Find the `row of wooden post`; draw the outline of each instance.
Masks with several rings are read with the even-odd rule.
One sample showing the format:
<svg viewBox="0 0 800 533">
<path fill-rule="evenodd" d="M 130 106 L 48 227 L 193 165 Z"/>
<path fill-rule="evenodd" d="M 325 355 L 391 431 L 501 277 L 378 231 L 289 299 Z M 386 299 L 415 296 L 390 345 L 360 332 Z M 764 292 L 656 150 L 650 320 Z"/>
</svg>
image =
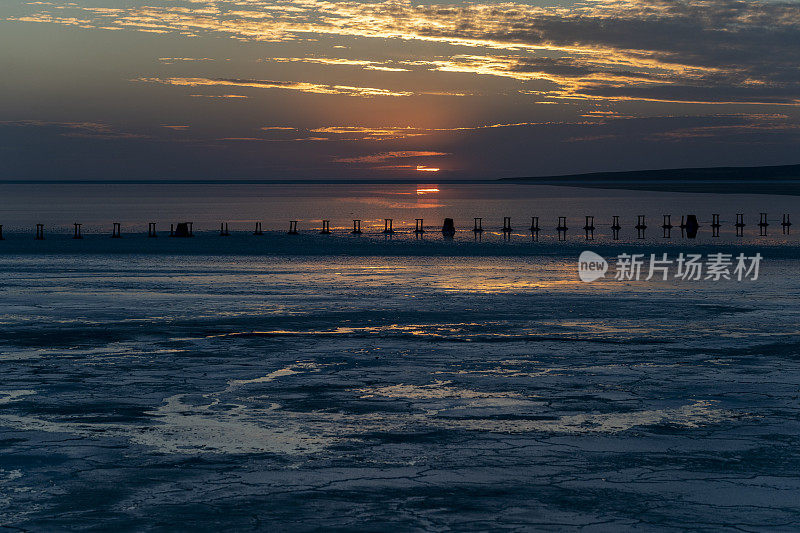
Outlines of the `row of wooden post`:
<svg viewBox="0 0 800 533">
<path fill-rule="evenodd" d="M 178 223 L 177 231 L 174 224 L 170 224 L 170 237 L 193 237 L 192 222 Z M 741 237 L 745 224 L 743 214 L 737 212 L 734 226 L 737 230 L 737 235 Z M 565 232 L 569 229 L 567 225 L 567 217 L 559 215 L 556 230 L 560 233 Z M 588 233 L 595 230 L 594 216 L 586 216 L 584 225 L 582 229 Z M 644 215 L 637 215 L 637 224 L 633 227 L 641 233 L 648 227 Z M 712 214 L 711 226 L 716 237 L 721 226 L 719 214 Z M 675 227 L 671 222 L 671 215 L 665 214 L 663 218 L 662 228 L 667 235 L 668 231 Z M 384 220 L 383 234 L 394 234 L 393 219 L 388 218 Z M 483 232 L 482 217 L 475 217 L 472 231 L 477 234 Z M 539 217 L 531 217 L 531 225 L 529 229 L 532 233 L 537 233 L 542 230 L 539 225 Z M 511 217 L 504 217 L 502 231 L 505 235 L 512 232 Z M 765 228 L 769 226 L 766 213 L 760 213 L 758 225 L 764 234 Z M 44 240 L 44 224 L 36 224 L 35 231 L 35 240 Z M 423 218 L 416 218 L 414 233 L 421 234 L 425 232 Z M 83 239 L 82 224 L 74 223 L 73 239 Z M 362 219 L 354 219 L 352 234 L 362 234 Z M 111 238 L 121 238 L 121 224 L 114 221 Z M 320 234 L 331 234 L 330 220 L 322 220 Z M 612 216 L 611 231 L 618 232 L 622 228 L 619 221 L 619 216 Z M 157 237 L 156 223 L 151 222 L 148 226 L 148 237 L 153 238 Z M 220 236 L 230 236 L 228 222 L 220 223 Z M 291 220 L 288 233 L 292 235 L 298 234 L 298 221 Z M 787 228 L 792 225 L 789 214 L 784 214 L 781 223 L 782 227 Z M 262 222 L 256 222 L 254 235 L 263 235 Z M 688 228 L 686 219 L 682 216 L 678 227 L 682 229 Z M 3 226 L 0 224 L 0 240 L 4 240 L 3 233 Z M 695 221 L 695 217 L 690 215 Z"/>
</svg>

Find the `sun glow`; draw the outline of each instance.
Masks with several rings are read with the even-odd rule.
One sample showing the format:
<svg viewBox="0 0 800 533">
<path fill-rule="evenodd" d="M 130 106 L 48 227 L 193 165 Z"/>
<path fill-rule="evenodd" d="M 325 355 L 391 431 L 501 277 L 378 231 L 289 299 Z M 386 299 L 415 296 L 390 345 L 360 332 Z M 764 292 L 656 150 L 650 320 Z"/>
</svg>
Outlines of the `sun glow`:
<svg viewBox="0 0 800 533">
<path fill-rule="evenodd" d="M 430 172 L 437 172 L 441 169 L 434 167 L 429 167 L 422 165 L 418 165 L 416 168 L 417 171 Z"/>
<path fill-rule="evenodd" d="M 422 195 L 432 193 L 436 193 L 440 190 L 436 187 L 418 187 L 416 191 L 417 195 Z"/>
</svg>

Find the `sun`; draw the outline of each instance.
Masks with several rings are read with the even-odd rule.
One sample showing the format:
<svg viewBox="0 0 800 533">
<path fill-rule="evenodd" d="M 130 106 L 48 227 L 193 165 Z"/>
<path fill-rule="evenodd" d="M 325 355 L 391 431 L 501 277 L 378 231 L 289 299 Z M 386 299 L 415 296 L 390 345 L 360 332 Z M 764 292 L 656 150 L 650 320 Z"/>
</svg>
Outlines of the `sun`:
<svg viewBox="0 0 800 533">
<path fill-rule="evenodd" d="M 416 170 L 422 172 L 436 172 L 440 171 L 440 169 L 435 167 L 429 167 L 422 165 L 417 165 Z"/>
</svg>

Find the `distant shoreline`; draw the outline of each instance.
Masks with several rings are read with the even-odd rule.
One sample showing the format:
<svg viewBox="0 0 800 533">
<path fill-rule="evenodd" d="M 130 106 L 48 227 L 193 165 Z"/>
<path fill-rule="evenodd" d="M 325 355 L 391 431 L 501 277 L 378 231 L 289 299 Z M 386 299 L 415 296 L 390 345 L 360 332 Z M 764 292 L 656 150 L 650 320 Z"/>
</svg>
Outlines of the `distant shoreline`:
<svg viewBox="0 0 800 533">
<path fill-rule="evenodd" d="M 535 177 L 523 177 L 501 178 L 501 182 L 577 187 L 674 192 L 736 194 L 771 194 L 800 196 L 800 165 L 779 165 L 777 166 L 692 168 L 605 172 Z"/>
</svg>

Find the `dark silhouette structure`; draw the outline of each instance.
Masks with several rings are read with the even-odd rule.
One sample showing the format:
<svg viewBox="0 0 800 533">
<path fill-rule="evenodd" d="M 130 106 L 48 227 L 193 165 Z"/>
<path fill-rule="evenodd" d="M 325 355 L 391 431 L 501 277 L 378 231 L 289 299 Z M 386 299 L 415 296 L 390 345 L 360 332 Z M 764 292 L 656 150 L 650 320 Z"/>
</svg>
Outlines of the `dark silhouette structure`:
<svg viewBox="0 0 800 533">
<path fill-rule="evenodd" d="M 290 225 L 288 233 L 290 235 L 297 235 L 298 233 L 297 226 L 297 222 L 296 220 L 292 220 L 291 222 L 290 220 Z"/>
<path fill-rule="evenodd" d="M 767 236 L 767 229 L 769 225 L 767 218 L 767 213 L 760 213 L 760 217 L 758 225 L 759 227 L 759 236 Z"/>
<path fill-rule="evenodd" d="M 742 213 L 737 213 L 736 216 L 736 221 L 735 225 L 736 231 L 736 236 L 739 237 L 743 237 L 743 229 L 745 226 L 743 215 Z"/>
<path fill-rule="evenodd" d="M 482 218 L 478 217 L 474 218 L 474 225 L 473 232 L 477 234 L 482 232 L 484 231 L 482 227 Z"/>
<path fill-rule="evenodd" d="M 692 239 L 696 238 L 700 226 L 696 216 L 697 215 L 687 215 L 685 225 L 682 221 L 681 229 L 685 229 L 686 235 L 687 238 Z"/>
<path fill-rule="evenodd" d="M 263 235 L 262 224 L 261 222 L 256 222 L 255 227 L 254 233 L 252 233 L 256 236 L 261 236 Z"/>
<path fill-rule="evenodd" d="M 3 231 L 3 227 L 1 224 L 0 226 L 0 241 L 5 240 L 3 236 L 2 229 Z"/>
<path fill-rule="evenodd" d="M 171 225 L 170 234 L 171 237 L 188 238 L 193 236 L 192 228 L 193 224 L 192 222 L 185 222 L 181 223 L 178 223 L 173 229 L 173 225 Z"/>
<path fill-rule="evenodd" d="M 395 232 L 393 229 L 393 219 L 385 219 L 385 227 L 383 233 L 386 234 L 394 234 Z"/>
<path fill-rule="evenodd" d="M 445 218 L 443 224 L 442 228 L 442 232 L 443 236 L 448 237 L 452 237 L 455 235 L 456 229 L 455 231 L 454 220 L 451 218 Z"/>
<path fill-rule="evenodd" d="M 510 233 L 512 230 L 510 220 L 512 219 L 509 217 L 504 217 L 503 222 L 503 227 L 502 229 L 503 233 Z"/>
<path fill-rule="evenodd" d="M 594 240 L 593 234 L 595 229 L 594 220 L 594 216 L 590 216 L 586 215 L 585 218 L 585 224 L 583 228 L 585 232 L 585 236 L 586 240 Z"/>
<path fill-rule="evenodd" d="M 540 230 L 539 221 L 539 217 L 538 216 L 536 217 L 531 217 L 531 222 L 530 231 L 535 234 L 539 232 Z"/>
<path fill-rule="evenodd" d="M 358 235 L 362 234 L 361 225 L 361 219 L 353 219 L 353 231 L 350 233 Z"/>
<path fill-rule="evenodd" d="M 230 234 L 228 228 L 228 224 L 226 221 L 225 223 L 221 223 L 220 228 L 220 236 L 230 236 Z"/>
<path fill-rule="evenodd" d="M 663 231 L 663 238 L 671 238 L 671 229 L 674 227 L 671 223 L 671 214 L 664 214 L 663 217 L 662 229 Z"/>
<path fill-rule="evenodd" d="M 121 238 L 121 227 L 120 223 L 115 222 L 114 224 L 113 222 L 112 233 L 112 238 Z"/>
<path fill-rule="evenodd" d="M 74 230 L 73 239 L 82 239 L 82 234 L 81 230 L 82 224 L 78 223 L 74 223 Z"/>
<path fill-rule="evenodd" d="M 328 220 L 322 220 L 322 230 L 321 228 L 320 234 L 328 235 L 331 234 L 330 227 L 330 221 Z"/>
<path fill-rule="evenodd" d="M 558 234 L 558 241 L 562 241 L 566 240 L 566 231 L 568 230 L 567 223 L 567 218 L 564 216 L 558 216 L 558 224 L 557 228 Z"/>
<path fill-rule="evenodd" d="M 36 224 L 36 229 L 35 240 L 44 240 L 44 225 L 42 224 Z"/>
<path fill-rule="evenodd" d="M 423 220 L 422 218 L 419 218 L 415 219 L 415 228 L 414 233 L 416 234 L 420 234 L 424 233 L 424 229 Z"/>
<path fill-rule="evenodd" d="M 148 224 L 148 238 L 155 238 L 157 237 L 156 228 L 156 223 L 152 222 Z"/>
</svg>

